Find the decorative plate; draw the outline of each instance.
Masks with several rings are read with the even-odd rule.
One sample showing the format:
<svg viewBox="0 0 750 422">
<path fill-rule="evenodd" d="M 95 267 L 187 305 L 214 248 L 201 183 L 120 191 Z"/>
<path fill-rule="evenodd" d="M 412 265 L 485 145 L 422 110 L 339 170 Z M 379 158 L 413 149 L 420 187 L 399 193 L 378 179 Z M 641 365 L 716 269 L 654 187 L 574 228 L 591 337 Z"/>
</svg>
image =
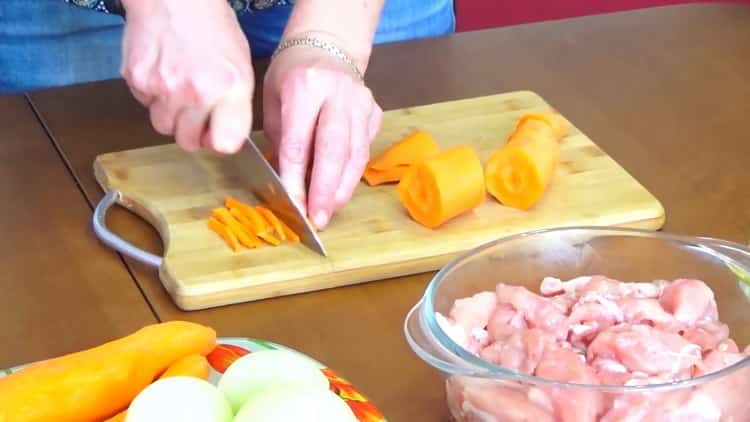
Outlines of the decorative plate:
<svg viewBox="0 0 750 422">
<path fill-rule="evenodd" d="M 258 339 L 232 337 L 217 339 L 217 347 L 206 357 L 210 365 L 209 381 L 215 385 L 228 366 L 241 356 L 250 353 L 265 350 L 282 349 L 298 354 L 312 361 L 323 373 L 329 381 L 331 391 L 338 395 L 350 407 L 357 419 L 361 422 L 386 422 L 385 418 L 377 407 L 373 404 L 349 382 L 334 371 L 317 361 L 293 349 L 274 343 Z M 27 365 L 22 365 L 8 369 L 0 369 L 0 378 L 18 371 Z"/>
</svg>

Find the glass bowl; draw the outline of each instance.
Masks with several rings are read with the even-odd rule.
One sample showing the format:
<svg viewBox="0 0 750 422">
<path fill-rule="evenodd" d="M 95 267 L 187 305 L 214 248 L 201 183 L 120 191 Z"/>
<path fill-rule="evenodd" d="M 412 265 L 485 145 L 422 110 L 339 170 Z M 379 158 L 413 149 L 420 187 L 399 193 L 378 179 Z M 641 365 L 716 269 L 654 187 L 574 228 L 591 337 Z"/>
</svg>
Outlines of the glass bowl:
<svg viewBox="0 0 750 422">
<path fill-rule="evenodd" d="M 486 361 L 454 342 L 439 323 L 436 312 L 447 316 L 454 301 L 484 291 L 494 291 L 498 283 L 522 286 L 535 293 L 539 293 L 539 284 L 546 276 L 566 280 L 582 276 L 602 275 L 620 281 L 648 281 L 686 278 L 703 280 L 714 292 L 720 320 L 727 325 L 741 352 L 750 342 L 750 250 L 742 245 L 713 238 L 691 237 L 634 229 L 594 227 L 572 227 L 533 231 L 500 239 L 480 246 L 451 261 L 434 276 L 421 299 L 408 313 L 404 326 L 406 339 L 415 353 L 444 376 L 447 404 L 453 419 L 460 421 L 530 421 L 599 422 L 652 421 L 735 422 L 750 421 L 750 358 L 745 357 L 721 370 L 685 380 L 645 385 L 586 384 L 528 375 Z"/>
</svg>

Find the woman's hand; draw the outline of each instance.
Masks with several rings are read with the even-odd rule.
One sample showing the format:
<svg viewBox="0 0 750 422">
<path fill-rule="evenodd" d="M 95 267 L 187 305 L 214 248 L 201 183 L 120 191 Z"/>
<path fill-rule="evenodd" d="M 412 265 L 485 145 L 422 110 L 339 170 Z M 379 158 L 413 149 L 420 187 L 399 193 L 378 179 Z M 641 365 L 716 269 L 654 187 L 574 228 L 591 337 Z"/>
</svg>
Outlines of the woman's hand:
<svg viewBox="0 0 750 422">
<path fill-rule="evenodd" d="M 334 213 L 349 201 L 363 173 L 369 158 L 370 145 L 380 126 L 382 111 L 375 101 L 371 92 L 348 65 L 328 52 L 314 47 L 296 46 L 282 51 L 271 63 L 264 81 L 264 129 L 273 145 L 281 179 L 289 193 L 307 213 L 319 229 L 325 228 Z M 308 171 L 310 175 L 309 191 L 306 182 Z"/>
<path fill-rule="evenodd" d="M 205 148 L 222 153 L 232 153 L 239 150 L 251 129 L 254 80 L 249 45 L 227 0 L 123 0 L 127 15 L 123 44 L 123 59 L 121 72 L 135 98 L 149 109 L 152 124 L 155 130 L 164 135 L 173 136 L 181 147 L 189 151 Z"/>
</svg>

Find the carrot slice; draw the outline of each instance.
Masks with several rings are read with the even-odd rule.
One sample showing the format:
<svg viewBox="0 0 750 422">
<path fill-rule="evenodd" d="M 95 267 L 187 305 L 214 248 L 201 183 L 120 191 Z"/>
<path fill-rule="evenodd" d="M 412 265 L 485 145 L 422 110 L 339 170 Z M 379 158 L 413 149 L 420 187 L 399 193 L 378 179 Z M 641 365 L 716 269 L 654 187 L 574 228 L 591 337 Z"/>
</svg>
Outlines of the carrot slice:
<svg viewBox="0 0 750 422">
<path fill-rule="evenodd" d="M 238 221 L 231 215 L 229 210 L 225 208 L 217 208 L 212 210 L 213 216 L 222 223 L 229 228 L 236 237 L 241 245 L 250 248 L 254 248 L 260 246 L 260 242 L 254 240 L 255 235 L 251 237 L 251 233 L 248 232 L 239 221 Z"/>
<path fill-rule="evenodd" d="M 280 220 L 271 210 L 263 206 L 255 206 L 256 209 L 273 228 L 275 232 L 282 241 L 286 240 L 286 236 Z"/>
<path fill-rule="evenodd" d="M 527 210 L 534 206 L 542 197 L 546 191 L 555 173 L 559 160 L 559 141 L 566 133 L 558 126 L 552 126 L 548 121 L 551 117 L 543 119 L 530 115 L 522 117 L 522 121 L 510 136 L 507 143 L 492 154 L 488 160 L 485 169 L 485 175 L 488 192 L 497 200 L 504 205 L 518 209 Z"/>
<path fill-rule="evenodd" d="M 367 168 L 364 173 L 363 177 L 368 184 L 368 185 L 373 186 L 391 182 L 398 182 L 405 174 L 409 170 L 409 165 L 399 165 L 394 167 L 383 170 L 379 170 L 372 168 Z"/>
<path fill-rule="evenodd" d="M 212 216 L 208 220 L 208 227 L 213 231 L 223 238 L 228 245 L 237 253 L 242 247 L 237 238 L 229 227 L 220 222 L 219 220 Z"/>
<path fill-rule="evenodd" d="M 447 149 L 435 156 L 413 166 L 399 183 L 397 189 L 400 200 L 412 218 L 417 222 L 429 228 L 436 228 L 452 218 L 476 208 L 485 200 L 486 190 L 482 165 L 474 149 L 466 145 Z"/>
</svg>

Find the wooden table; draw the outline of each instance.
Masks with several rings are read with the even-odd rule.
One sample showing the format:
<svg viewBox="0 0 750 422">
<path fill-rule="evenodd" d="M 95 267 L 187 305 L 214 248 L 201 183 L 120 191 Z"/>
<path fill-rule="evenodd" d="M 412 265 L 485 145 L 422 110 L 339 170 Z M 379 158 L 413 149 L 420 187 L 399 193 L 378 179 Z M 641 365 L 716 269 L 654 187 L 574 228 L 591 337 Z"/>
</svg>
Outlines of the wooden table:
<svg viewBox="0 0 750 422">
<path fill-rule="evenodd" d="M 536 91 L 557 107 L 664 202 L 667 214 L 666 231 L 713 236 L 746 243 L 750 237 L 750 179 L 745 168 L 750 152 L 746 131 L 750 99 L 750 8 L 738 5 L 689 5 L 621 13 L 462 34 L 457 36 L 376 47 L 368 79 L 380 104 L 387 109 L 522 89 Z M 402 335 L 402 319 L 421 294 L 432 273 L 350 287 L 189 313 L 176 309 L 161 286 L 154 271 L 127 260 L 127 267 L 160 320 L 185 319 L 210 324 L 222 335 L 259 337 L 292 346 L 339 370 L 365 391 L 392 421 L 447 420 L 441 381 L 437 374 L 410 351 Z M 169 142 L 151 130 L 146 112 L 134 102 L 120 80 L 34 93 L 30 98 L 91 207 L 103 195 L 91 174 L 92 159 L 101 153 Z M 92 308 L 111 314 L 115 295 L 136 296 L 139 290 L 110 287 L 111 293 L 82 274 L 60 272 L 58 279 L 70 286 L 84 285 L 96 291 L 78 301 L 86 306 L 55 309 L 59 319 L 23 320 L 10 326 L 19 333 L 22 327 L 42 327 L 47 335 L 57 330 L 50 325 L 79 324 L 82 332 L 108 330 L 109 335 L 119 334 L 124 325 L 109 321 L 86 321 Z M 97 248 L 87 230 L 88 210 L 70 194 L 71 208 L 64 208 L 66 227 L 61 240 L 75 244 L 79 249 L 50 248 L 45 254 L 66 269 L 74 262 L 105 266 L 82 256 Z M 59 161 L 50 158 L 50 165 L 33 173 L 19 165 L 6 172 L 14 178 L 37 177 L 38 191 L 21 191 L 39 204 L 32 209 L 41 216 L 42 193 L 54 186 L 58 205 L 60 185 L 70 184 Z M 162 253 L 157 234 L 139 219 L 122 211 L 113 213 L 109 226 L 137 245 L 156 253 Z M 5 344 L 18 345 L 20 356 L 39 356 L 60 351 L 45 344 L 30 346 L 23 340 L 8 337 Z M 34 291 L 42 303 L 56 303 L 61 299 L 46 287 Z M 21 231 L 16 238 L 28 241 L 33 232 L 13 224 L 5 232 Z M 99 268 L 91 274 L 119 274 L 125 270 Z M 91 337 L 72 340 L 62 333 L 64 339 L 84 346 Z M 23 255 L 17 248 L 8 247 L 5 257 Z M 25 290 L 13 298 L 0 300 L 22 302 Z"/>
<path fill-rule="evenodd" d="M 0 369 L 93 346 L 113 337 L 126 334 L 145 324 L 155 322 L 155 317 L 118 255 L 100 245 L 88 228 L 91 212 L 74 181 L 26 100 L 20 96 L 0 97 L 0 181 L 0 201 L 3 205 L 3 217 L 0 221 L 0 268 Z"/>
</svg>

